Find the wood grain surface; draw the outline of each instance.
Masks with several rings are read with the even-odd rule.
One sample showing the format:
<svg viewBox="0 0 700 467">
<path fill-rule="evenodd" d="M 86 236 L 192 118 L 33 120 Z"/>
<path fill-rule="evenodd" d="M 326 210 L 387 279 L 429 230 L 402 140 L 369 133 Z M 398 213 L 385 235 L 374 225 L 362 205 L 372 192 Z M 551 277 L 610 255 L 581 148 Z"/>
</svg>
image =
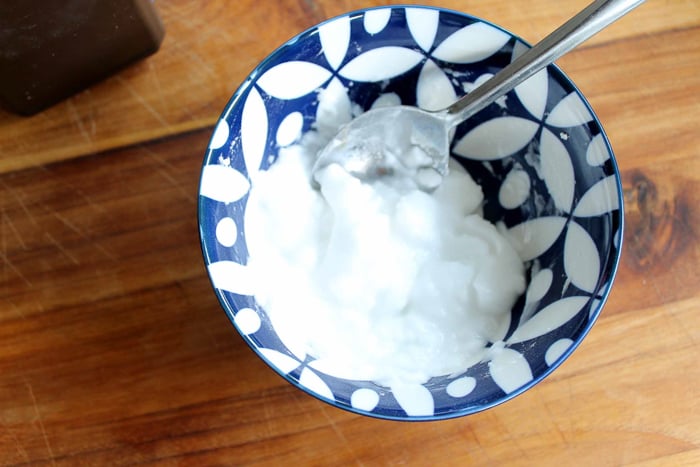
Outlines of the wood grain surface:
<svg viewBox="0 0 700 467">
<path fill-rule="evenodd" d="M 156 3 L 168 31 L 160 52 L 31 119 L 0 113 L 0 465 L 378 465 L 700 465 L 700 156 L 700 3 L 696 0 L 652 0 L 558 62 L 589 98 L 611 141 L 622 173 L 626 208 L 624 249 L 617 280 L 601 317 L 579 349 L 545 381 L 510 402 L 473 416 L 441 422 L 411 423 L 374 420 L 336 409 L 297 390 L 262 363 L 235 332 L 217 302 L 206 275 L 198 242 L 196 196 L 200 167 L 212 126 L 229 97 L 256 63 L 292 35 L 321 20 L 356 8 L 396 2 L 309 0 L 285 0 L 280 2 L 163 0 Z M 587 1 L 529 0 L 422 1 L 463 11 L 497 22 L 532 43 L 585 5 Z"/>
</svg>

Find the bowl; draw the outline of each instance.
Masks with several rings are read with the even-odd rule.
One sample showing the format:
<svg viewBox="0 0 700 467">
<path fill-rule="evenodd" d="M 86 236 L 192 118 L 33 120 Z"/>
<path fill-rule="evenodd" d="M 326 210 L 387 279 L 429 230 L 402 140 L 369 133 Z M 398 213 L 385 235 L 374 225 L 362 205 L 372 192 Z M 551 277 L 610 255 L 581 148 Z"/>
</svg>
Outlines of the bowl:
<svg viewBox="0 0 700 467">
<path fill-rule="evenodd" d="M 535 386 L 567 359 L 593 326 L 610 291 L 620 255 L 623 221 L 621 182 L 613 153 L 600 123 L 582 94 L 560 69 L 553 64 L 456 129 L 451 156 L 472 175 L 484 192 L 483 216 L 506 232 L 525 263 L 527 287 L 510 312 L 510 322 L 497 342 L 493 342 L 491 356 L 457 373 L 430 378 L 429 382 L 385 386 L 375 382 L 345 378 L 342 369 L 325 366 L 279 337 L 266 312 L 253 297 L 254 282 L 247 268 L 248 253 L 245 226 L 246 208 L 254 174 L 273 165 L 281 148 L 297 143 L 305 132 L 318 129 L 317 117 L 328 110 L 318 96 L 331 89 L 358 114 L 384 100 L 431 109 L 444 107 L 505 66 L 529 46 L 521 39 L 496 25 L 466 14 L 433 7 L 399 6 L 359 10 L 329 20 L 307 30 L 275 50 L 256 67 L 228 102 L 215 128 L 205 155 L 200 179 L 198 214 L 203 256 L 214 291 L 231 322 L 255 353 L 294 386 L 336 407 L 372 417 L 397 420 L 436 420 L 468 415 L 493 407 Z"/>
</svg>

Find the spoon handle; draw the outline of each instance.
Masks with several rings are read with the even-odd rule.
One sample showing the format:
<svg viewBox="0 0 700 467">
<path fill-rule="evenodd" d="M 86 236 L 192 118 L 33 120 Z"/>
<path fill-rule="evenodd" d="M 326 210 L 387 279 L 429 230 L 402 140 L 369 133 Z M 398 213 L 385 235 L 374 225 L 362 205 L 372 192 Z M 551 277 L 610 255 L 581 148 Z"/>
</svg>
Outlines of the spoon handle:
<svg viewBox="0 0 700 467">
<path fill-rule="evenodd" d="M 644 2 L 644 0 L 596 0 L 531 48 L 518 57 L 494 76 L 443 111 L 450 126 L 454 126 L 481 110 L 548 65 Z"/>
</svg>

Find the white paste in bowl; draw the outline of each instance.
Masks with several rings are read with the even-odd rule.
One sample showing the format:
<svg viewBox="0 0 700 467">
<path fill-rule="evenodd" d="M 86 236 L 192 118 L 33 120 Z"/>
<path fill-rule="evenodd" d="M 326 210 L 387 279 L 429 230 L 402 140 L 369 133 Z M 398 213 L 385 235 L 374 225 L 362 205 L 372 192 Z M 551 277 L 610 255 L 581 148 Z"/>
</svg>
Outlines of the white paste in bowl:
<svg viewBox="0 0 700 467">
<path fill-rule="evenodd" d="M 441 186 L 432 194 L 404 187 L 389 186 L 381 182 L 366 184 L 349 175 L 337 165 L 331 165 L 320 174 L 321 192 L 310 186 L 310 172 L 319 142 L 307 137 L 302 143 L 282 149 L 276 162 L 269 169 L 255 174 L 245 215 L 245 235 L 249 251 L 248 269 L 255 275 L 255 299 L 266 311 L 279 337 L 297 357 L 307 354 L 319 360 L 314 368 L 349 379 L 370 380 L 383 385 L 424 382 L 434 376 L 459 373 L 487 356 L 486 343 L 502 339 L 510 318 L 511 307 L 525 288 L 524 264 L 508 241 L 479 213 L 483 197 L 480 187 L 455 163 Z"/>
</svg>

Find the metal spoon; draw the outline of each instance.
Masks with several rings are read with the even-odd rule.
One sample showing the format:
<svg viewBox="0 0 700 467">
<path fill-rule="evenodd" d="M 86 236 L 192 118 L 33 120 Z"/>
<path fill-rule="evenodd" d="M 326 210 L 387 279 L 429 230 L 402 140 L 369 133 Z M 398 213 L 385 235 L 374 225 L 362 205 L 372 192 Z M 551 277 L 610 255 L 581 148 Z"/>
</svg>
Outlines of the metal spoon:
<svg viewBox="0 0 700 467">
<path fill-rule="evenodd" d="M 584 9 L 481 85 L 445 109 L 432 112 L 409 106 L 396 106 L 373 109 L 361 115 L 341 128 L 339 132 L 320 152 L 312 171 L 312 184 L 318 189 L 317 173 L 330 164 L 337 163 L 352 175 L 364 180 L 382 179 L 389 182 L 402 183 L 412 180 L 420 189 L 430 192 L 439 186 L 447 172 L 452 129 L 487 106 L 542 69 L 642 3 L 645 0 L 596 0 Z"/>
</svg>

